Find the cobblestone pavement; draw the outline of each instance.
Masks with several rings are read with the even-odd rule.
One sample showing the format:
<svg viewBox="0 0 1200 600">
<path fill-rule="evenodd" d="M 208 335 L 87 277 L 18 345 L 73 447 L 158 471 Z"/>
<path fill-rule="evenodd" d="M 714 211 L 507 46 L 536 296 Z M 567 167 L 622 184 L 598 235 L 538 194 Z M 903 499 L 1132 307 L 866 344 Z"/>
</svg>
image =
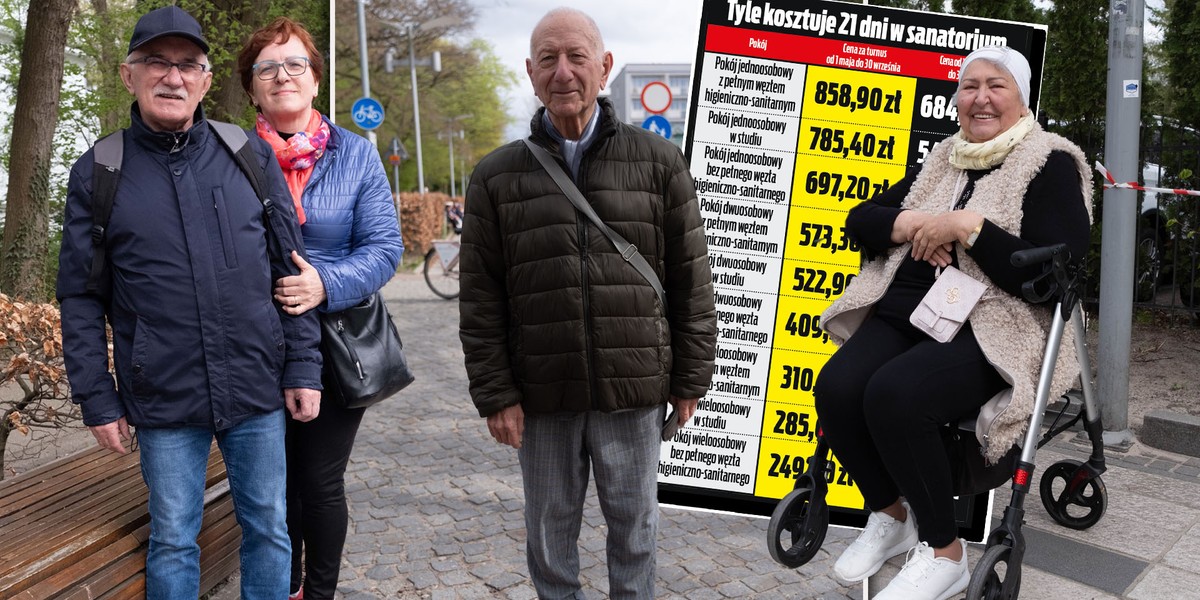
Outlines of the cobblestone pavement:
<svg viewBox="0 0 1200 600">
<path fill-rule="evenodd" d="M 458 303 L 434 297 L 419 274 L 401 273 L 383 289 L 417 379 L 409 388 L 369 410 L 359 434 L 347 476 L 351 520 L 338 596 L 348 600 L 387 598 L 448 600 L 482 598 L 524 600 L 536 598 L 525 564 L 522 490 L 516 451 L 493 442 L 469 400 L 460 343 L 457 336 Z M 1088 531 L 1070 531 L 1053 523 L 1042 508 L 1035 489 L 1026 502 L 1027 551 L 1021 593 L 1023 599 L 1200 598 L 1200 461 L 1135 445 L 1134 451 L 1109 456 L 1109 470 L 1104 477 L 1110 495 L 1107 516 Z M 782 598 L 864 599 L 863 586 L 844 586 L 830 577 L 832 563 L 857 532 L 831 527 L 822 549 L 811 563 L 793 571 L 775 564 L 766 551 L 767 520 L 662 507 L 658 545 L 658 596 L 667 599 Z M 583 587 L 589 598 L 607 597 L 607 572 L 604 565 L 604 524 L 593 488 L 588 494 L 580 545 Z M 1089 451 L 1066 434 L 1038 453 L 1043 467 L 1063 458 L 1085 460 Z M 875 591 L 896 573 L 903 560 L 892 559 L 871 582 Z M 236 582 L 230 581 L 211 600 L 236 599 Z M 992 526 L 1008 501 L 1008 490 L 997 491 Z M 971 567 L 981 557 L 982 546 L 970 545 Z"/>
</svg>

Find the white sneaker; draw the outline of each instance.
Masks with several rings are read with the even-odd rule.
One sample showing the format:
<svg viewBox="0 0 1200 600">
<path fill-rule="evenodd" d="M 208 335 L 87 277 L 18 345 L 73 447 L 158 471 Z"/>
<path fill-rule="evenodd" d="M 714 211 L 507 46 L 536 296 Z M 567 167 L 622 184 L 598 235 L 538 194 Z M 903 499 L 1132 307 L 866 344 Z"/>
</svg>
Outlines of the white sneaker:
<svg viewBox="0 0 1200 600">
<path fill-rule="evenodd" d="M 876 600 L 946 600 L 964 591 L 968 586 L 970 575 L 968 568 L 965 542 L 959 539 L 963 552 L 962 559 L 956 562 L 946 558 L 935 557 L 933 549 L 926 543 L 922 542 L 911 550 L 904 567 L 886 588 L 873 598 Z"/>
<path fill-rule="evenodd" d="M 863 531 L 855 541 L 851 543 L 834 564 L 834 574 L 840 579 L 846 582 L 859 582 L 876 573 L 888 559 L 901 554 L 918 544 L 918 538 L 914 514 L 906 502 L 902 502 L 907 512 L 906 521 L 900 522 L 883 512 L 872 512 Z"/>
</svg>

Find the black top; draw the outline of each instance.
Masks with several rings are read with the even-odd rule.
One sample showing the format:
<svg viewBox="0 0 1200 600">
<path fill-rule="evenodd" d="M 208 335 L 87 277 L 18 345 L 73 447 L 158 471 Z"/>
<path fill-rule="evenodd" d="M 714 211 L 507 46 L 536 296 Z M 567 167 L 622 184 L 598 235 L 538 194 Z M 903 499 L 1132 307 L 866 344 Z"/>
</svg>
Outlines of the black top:
<svg viewBox="0 0 1200 600">
<path fill-rule="evenodd" d="M 967 253 L 999 289 L 1022 299 L 1021 284 L 1041 274 L 1042 266 L 1013 267 L 1009 260 L 1014 251 L 1066 242 L 1074 259 L 1082 259 L 1088 248 L 1090 231 L 1075 161 L 1067 152 L 1052 151 L 1041 171 L 1030 183 L 1024 196 L 1021 235 L 1016 237 L 986 219 L 974 245 Z M 868 261 L 898 245 L 891 241 L 892 228 L 915 178 L 915 174 L 906 177 L 875 197 L 856 206 L 847 215 L 847 231 L 861 245 Z M 895 325 L 910 327 L 908 318 L 935 280 L 933 266 L 926 262 L 914 260 L 910 254 L 905 258 L 883 298 L 876 305 L 877 315 L 886 318 Z M 965 208 L 970 206 L 969 196 L 980 178 L 992 172 L 994 169 L 966 171 L 968 180 L 960 199 L 966 197 Z M 952 264 L 958 265 L 955 246 L 951 252 Z"/>
</svg>

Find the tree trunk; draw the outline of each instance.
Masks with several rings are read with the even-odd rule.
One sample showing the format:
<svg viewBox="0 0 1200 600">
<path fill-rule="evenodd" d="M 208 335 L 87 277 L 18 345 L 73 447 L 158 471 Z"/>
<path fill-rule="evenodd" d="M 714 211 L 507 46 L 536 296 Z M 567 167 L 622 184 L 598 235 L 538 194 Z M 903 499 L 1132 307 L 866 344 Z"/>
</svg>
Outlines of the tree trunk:
<svg viewBox="0 0 1200 600">
<path fill-rule="evenodd" d="M 124 56 L 123 40 L 106 40 L 94 39 L 98 67 L 89 72 L 89 79 L 93 80 L 94 86 L 103 98 L 126 98 L 126 91 L 120 78 L 118 66 Z M 97 25 L 97 30 L 101 32 L 110 32 L 117 28 L 107 0 L 91 0 L 91 5 Z M 101 135 L 116 131 L 120 126 L 125 107 L 117 103 L 114 108 L 106 110 L 99 115 Z"/>
<path fill-rule="evenodd" d="M 247 114 L 249 101 L 236 70 L 236 57 L 249 34 L 259 27 L 267 24 L 265 17 L 271 6 L 271 0 L 207 0 L 190 4 L 193 14 L 202 24 L 208 41 L 213 50 L 209 55 L 210 62 L 214 65 L 213 84 L 207 96 L 205 105 L 208 118 L 226 121 L 241 122 Z"/>
<path fill-rule="evenodd" d="M 5 224 L 0 244 L 0 289 L 15 297 L 38 301 L 45 300 L 43 279 L 48 243 L 48 212 L 50 188 L 49 174 L 53 151 L 53 138 L 58 119 L 58 106 L 63 79 L 64 58 L 69 26 L 77 5 L 77 0 L 42 0 L 29 3 L 26 34 L 21 56 L 21 70 L 17 87 L 10 151 L 10 163 Z"/>
</svg>

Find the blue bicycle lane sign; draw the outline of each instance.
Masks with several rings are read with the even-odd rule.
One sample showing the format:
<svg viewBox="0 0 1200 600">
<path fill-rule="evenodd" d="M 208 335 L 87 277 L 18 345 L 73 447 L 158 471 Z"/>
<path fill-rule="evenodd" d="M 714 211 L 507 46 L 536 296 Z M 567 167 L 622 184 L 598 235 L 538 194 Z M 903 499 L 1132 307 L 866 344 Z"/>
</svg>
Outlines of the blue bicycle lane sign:
<svg viewBox="0 0 1200 600">
<path fill-rule="evenodd" d="M 352 106 L 352 119 L 355 125 L 365 130 L 372 130 L 378 128 L 382 123 L 384 119 L 384 111 L 382 105 L 375 99 L 368 97 L 361 97 Z"/>
</svg>

